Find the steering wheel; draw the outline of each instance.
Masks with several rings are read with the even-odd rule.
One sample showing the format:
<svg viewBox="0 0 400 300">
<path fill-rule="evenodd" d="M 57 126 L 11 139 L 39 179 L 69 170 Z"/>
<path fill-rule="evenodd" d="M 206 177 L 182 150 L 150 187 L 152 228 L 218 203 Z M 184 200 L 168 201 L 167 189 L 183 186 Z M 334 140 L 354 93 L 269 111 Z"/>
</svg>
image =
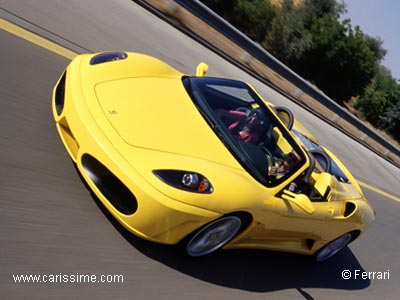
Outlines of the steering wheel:
<svg viewBox="0 0 400 300">
<path fill-rule="evenodd" d="M 251 114 L 252 109 L 245 107 L 239 107 L 234 110 L 245 113 L 246 117 Z"/>
<path fill-rule="evenodd" d="M 265 153 L 267 157 L 269 166 L 274 166 L 275 164 L 275 159 L 271 152 L 270 151 L 266 146 L 261 146 L 261 148 Z"/>
</svg>

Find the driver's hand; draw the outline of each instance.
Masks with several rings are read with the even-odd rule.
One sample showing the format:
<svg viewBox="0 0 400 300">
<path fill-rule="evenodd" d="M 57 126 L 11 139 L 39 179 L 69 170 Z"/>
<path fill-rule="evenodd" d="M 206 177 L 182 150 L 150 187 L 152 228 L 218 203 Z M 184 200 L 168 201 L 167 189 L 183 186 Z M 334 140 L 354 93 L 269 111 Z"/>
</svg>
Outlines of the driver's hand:
<svg viewBox="0 0 400 300">
<path fill-rule="evenodd" d="M 278 171 L 278 167 L 274 165 L 270 167 L 269 171 L 269 175 L 272 176 L 277 176 Z"/>
</svg>

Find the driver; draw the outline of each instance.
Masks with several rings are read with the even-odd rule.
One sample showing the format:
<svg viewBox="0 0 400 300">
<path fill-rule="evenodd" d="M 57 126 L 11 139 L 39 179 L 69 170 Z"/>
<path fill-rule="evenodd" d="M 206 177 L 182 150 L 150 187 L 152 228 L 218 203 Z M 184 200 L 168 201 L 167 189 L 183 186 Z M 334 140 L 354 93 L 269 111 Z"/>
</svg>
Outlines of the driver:
<svg viewBox="0 0 400 300">
<path fill-rule="evenodd" d="M 231 133 L 237 140 L 249 143 L 257 144 L 259 141 L 261 136 L 262 128 L 263 123 L 261 119 L 260 112 L 256 109 L 249 110 L 246 112 L 237 110 L 233 110 L 217 109 L 216 112 L 219 117 L 227 124 L 228 129 Z"/>
<path fill-rule="evenodd" d="M 293 151 L 285 155 L 284 156 L 282 160 L 278 163 L 274 165 L 270 166 L 269 171 L 270 176 L 281 177 L 285 175 L 290 172 L 290 171 L 301 159 L 301 158 L 293 149 Z"/>
</svg>

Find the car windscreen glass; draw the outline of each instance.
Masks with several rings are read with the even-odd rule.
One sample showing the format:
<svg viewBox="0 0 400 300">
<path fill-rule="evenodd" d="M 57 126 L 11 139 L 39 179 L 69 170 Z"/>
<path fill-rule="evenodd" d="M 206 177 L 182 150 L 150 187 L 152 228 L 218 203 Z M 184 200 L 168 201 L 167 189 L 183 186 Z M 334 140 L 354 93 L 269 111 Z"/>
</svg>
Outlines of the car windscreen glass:
<svg viewBox="0 0 400 300">
<path fill-rule="evenodd" d="M 272 112 L 251 88 L 243 82 L 225 79 L 202 77 L 184 77 L 183 82 L 185 87 L 197 107 L 212 128 L 243 167 L 257 180 L 267 186 L 275 186 L 286 180 L 303 166 L 306 160 L 303 152 L 287 130 Z"/>
</svg>

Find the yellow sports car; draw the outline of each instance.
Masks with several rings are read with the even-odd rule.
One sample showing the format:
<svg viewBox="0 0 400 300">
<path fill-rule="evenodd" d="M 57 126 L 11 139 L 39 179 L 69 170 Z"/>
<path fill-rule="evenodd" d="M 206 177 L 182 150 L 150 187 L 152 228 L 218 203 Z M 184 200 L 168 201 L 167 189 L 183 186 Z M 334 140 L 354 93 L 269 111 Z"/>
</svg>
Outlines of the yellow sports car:
<svg viewBox="0 0 400 300">
<path fill-rule="evenodd" d="M 78 55 L 69 65 L 54 88 L 52 106 L 58 132 L 69 154 L 88 185 L 104 205 L 121 224 L 137 236 L 159 243 L 184 245 L 185 253 L 194 257 L 206 255 L 222 248 L 258 248 L 314 255 L 315 260 L 323 261 L 331 257 L 360 235 L 375 218 L 374 210 L 366 200 L 356 180 L 335 156 L 316 141 L 303 126 L 294 120 L 292 113 L 284 107 L 276 107 L 266 101 L 249 85 L 240 81 L 203 76 L 209 67 L 203 62 L 198 65 L 195 76 L 185 75 L 158 59 L 141 54 L 121 52 Z"/>
</svg>

